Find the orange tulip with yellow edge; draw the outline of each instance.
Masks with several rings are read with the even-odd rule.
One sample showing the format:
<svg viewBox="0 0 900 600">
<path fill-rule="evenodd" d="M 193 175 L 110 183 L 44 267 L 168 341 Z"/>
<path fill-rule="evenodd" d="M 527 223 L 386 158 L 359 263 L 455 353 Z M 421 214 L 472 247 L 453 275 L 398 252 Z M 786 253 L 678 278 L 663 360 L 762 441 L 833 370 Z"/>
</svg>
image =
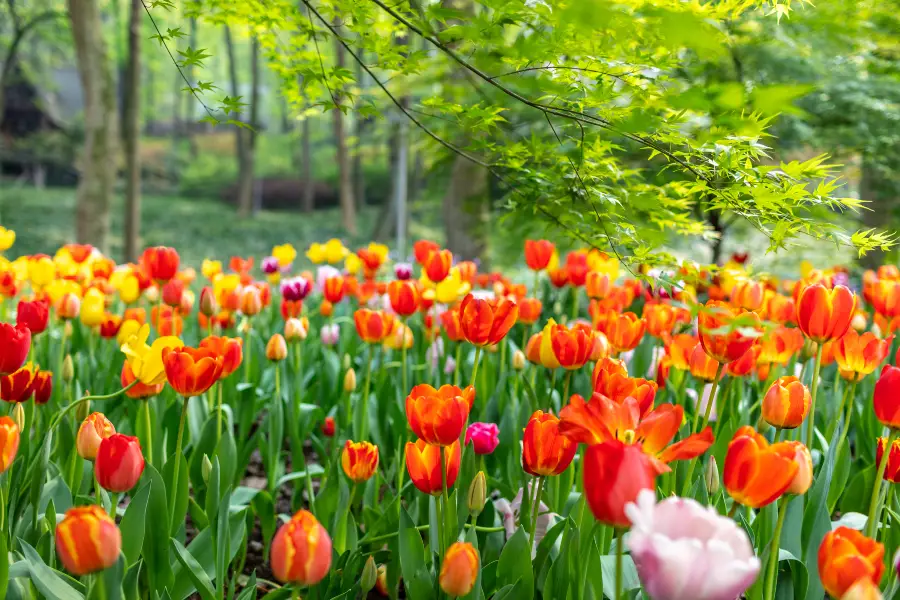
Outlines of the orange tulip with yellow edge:
<svg viewBox="0 0 900 600">
<path fill-rule="evenodd" d="M 410 479 L 418 490 L 426 494 L 437 496 L 443 492 L 445 480 L 448 488 L 452 487 L 458 477 L 460 466 L 460 446 L 458 438 L 453 444 L 446 446 L 440 446 L 426 443 L 423 439 L 419 439 L 414 442 L 407 442 L 405 452 L 406 464 Z M 441 470 L 441 451 L 444 455 L 445 474 Z"/>
<path fill-rule="evenodd" d="M 343 449 L 341 459 L 342 468 L 347 477 L 355 483 L 361 483 L 366 481 L 373 476 L 377 468 L 379 460 L 379 454 L 377 446 L 368 442 L 354 442 L 351 440 L 347 440 Z"/>
<path fill-rule="evenodd" d="M 748 507 L 758 509 L 770 504 L 782 496 L 792 484 L 799 468 L 794 460 L 795 450 L 793 446 L 785 441 L 770 445 L 766 439 L 749 426 L 743 426 L 736 431 L 728 447 L 723 469 L 723 483 L 726 491 L 738 503 Z"/>
<path fill-rule="evenodd" d="M 411 430 L 420 438 L 430 444 L 448 446 L 459 439 L 467 423 L 469 414 L 474 404 L 475 390 L 471 385 L 463 389 L 453 385 L 444 385 L 437 389 L 427 384 L 420 384 L 413 387 L 405 401 L 406 414 Z"/>
<path fill-rule="evenodd" d="M 892 339 L 880 339 L 870 332 L 860 334 L 852 329 L 833 343 L 834 356 L 841 376 L 848 381 L 860 381 L 866 376 L 874 372 L 880 365 L 889 353 Z"/>
<path fill-rule="evenodd" d="M 646 324 L 647 333 L 656 338 L 663 339 L 671 334 L 679 317 L 677 309 L 669 304 L 663 303 L 649 303 L 644 306 L 643 317 Z"/>
<path fill-rule="evenodd" d="M 359 336 L 364 342 L 373 344 L 382 342 L 390 333 L 393 327 L 394 321 L 394 316 L 390 313 L 382 311 L 376 311 L 368 309 L 359 309 L 354 312 L 354 321 L 357 332 Z"/>
<path fill-rule="evenodd" d="M 318 521 L 313 514 L 305 510 L 300 510 L 286 523 L 280 527 L 273 538 L 270 553 L 271 568 L 276 579 L 282 582 L 311 586 L 321 581 L 330 570 L 332 559 L 332 541 L 327 531 Z"/>
<path fill-rule="evenodd" d="M 823 342 L 840 338 L 848 331 L 856 308 L 856 296 L 846 286 L 838 285 L 830 289 L 819 283 L 805 287 L 801 292 L 797 301 L 797 322 L 799 327 L 808 338 L 816 342 Z"/>
<path fill-rule="evenodd" d="M 468 294 L 463 300 L 459 309 L 459 319 L 463 334 L 466 340 L 477 346 L 495 345 L 504 337 L 515 323 L 518 315 L 518 307 L 516 303 L 504 298 L 497 299 L 493 302 L 488 300 L 475 298 L 472 294 Z"/>
<path fill-rule="evenodd" d="M 724 302 L 711 300 L 707 302 L 705 306 L 698 315 L 698 326 L 700 337 L 700 342 L 707 353 L 714 359 L 720 363 L 727 363 L 739 359 L 754 343 L 757 337 L 750 335 L 745 335 L 744 329 L 748 328 L 758 330 L 760 319 L 754 312 L 743 312 Z"/>
<path fill-rule="evenodd" d="M 195 348 L 183 346 L 179 348 L 164 348 L 162 352 L 162 361 L 164 366 L 167 381 L 178 394 L 185 397 L 197 396 L 207 391 L 221 376 L 224 360 L 219 354 L 207 348 Z"/>
<path fill-rule="evenodd" d="M 560 432 L 560 421 L 555 415 L 538 410 L 530 418 L 524 432 L 522 458 L 523 466 L 526 472 L 535 476 L 547 476 L 560 474 L 571 464 L 578 445 Z"/>
<path fill-rule="evenodd" d="M 640 342 L 643 337 L 645 329 L 645 321 L 632 312 L 621 314 L 612 311 L 608 311 L 602 324 L 597 323 L 597 329 L 605 334 L 614 352 L 619 353 L 633 350 Z"/>
<path fill-rule="evenodd" d="M 82 576 L 104 570 L 114 565 L 120 556 L 122 540 L 120 531 L 115 522 L 99 505 L 93 504 L 69 509 L 56 529 L 55 536 L 56 550 L 62 564 L 69 573 L 78 576 Z"/>
</svg>

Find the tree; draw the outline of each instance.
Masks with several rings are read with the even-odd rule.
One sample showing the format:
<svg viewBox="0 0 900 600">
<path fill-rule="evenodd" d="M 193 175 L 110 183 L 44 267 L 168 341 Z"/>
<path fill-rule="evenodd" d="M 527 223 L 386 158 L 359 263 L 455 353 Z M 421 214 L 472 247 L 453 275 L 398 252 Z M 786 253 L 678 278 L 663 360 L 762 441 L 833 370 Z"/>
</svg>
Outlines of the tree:
<svg viewBox="0 0 900 600">
<path fill-rule="evenodd" d="M 140 245 L 141 195 L 140 126 L 141 38 L 141 23 L 143 12 L 142 0 L 131 0 L 131 6 L 128 33 L 128 61 L 125 74 L 125 88 L 123 124 L 123 140 L 126 165 L 125 228 L 125 241 L 124 252 L 126 261 L 132 262 L 137 261 Z"/>
<path fill-rule="evenodd" d="M 235 131 L 238 165 L 237 206 L 239 216 L 249 216 L 254 210 L 254 153 L 256 136 L 255 129 L 257 122 L 259 66 L 259 46 L 255 37 L 251 41 L 251 96 L 249 122 L 246 127 L 237 122 Z M 231 85 L 231 95 L 236 103 L 241 98 L 237 72 L 237 62 L 230 27 L 226 24 L 224 28 Z"/>
<path fill-rule="evenodd" d="M 356 204 L 354 198 L 353 177 L 351 159 L 347 146 L 344 118 L 345 107 L 341 105 L 343 99 L 340 90 L 334 92 L 333 131 L 339 177 L 339 194 L 343 229 L 352 235 L 356 235 L 357 231 L 356 220 Z M 345 49 L 343 43 L 340 39 L 335 39 L 336 69 L 345 70 L 346 64 Z M 339 27 L 340 21 L 336 16 L 334 27 Z"/>
<path fill-rule="evenodd" d="M 116 98 L 114 81 L 103 33 L 98 0 L 68 0 L 69 16 L 84 101 L 84 148 L 79 162 L 80 174 L 76 198 L 76 239 L 82 243 L 90 243 L 106 253 L 110 226 L 109 217 L 112 194 L 116 176 Z"/>
<path fill-rule="evenodd" d="M 10 42 L 3 57 L 3 61 L 0 65 L 0 115 L 4 113 L 5 101 L 5 90 L 13 73 L 21 47 L 31 31 L 37 27 L 43 22 L 52 20 L 61 15 L 57 10 L 43 10 L 24 16 L 19 13 L 15 0 L 6 0 L 7 7 L 13 28 Z"/>
</svg>

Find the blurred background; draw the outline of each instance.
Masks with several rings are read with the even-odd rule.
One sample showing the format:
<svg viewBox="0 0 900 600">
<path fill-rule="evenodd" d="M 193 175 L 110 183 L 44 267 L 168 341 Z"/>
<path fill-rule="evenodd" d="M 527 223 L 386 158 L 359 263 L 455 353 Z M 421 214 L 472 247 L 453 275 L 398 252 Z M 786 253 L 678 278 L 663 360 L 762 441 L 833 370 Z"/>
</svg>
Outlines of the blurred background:
<svg viewBox="0 0 900 600">
<path fill-rule="evenodd" d="M 315 55 L 305 41 L 310 73 L 318 63 L 346 70 L 346 93 L 357 100 L 342 110 L 330 109 L 299 85 L 289 85 L 283 61 L 259 29 L 234 20 L 205 18 L 202 5 L 134 0 L 0 0 L 0 224 L 18 232 L 13 254 L 49 252 L 77 237 L 107 250 L 115 260 L 131 260 L 145 245 L 175 245 L 188 263 L 197 264 L 205 257 L 267 255 L 274 244 L 290 241 L 299 247 L 338 236 L 353 248 L 375 239 L 389 244 L 400 259 L 408 254 L 411 241 L 425 237 L 447 245 L 464 259 L 477 258 L 497 268 L 519 263 L 524 235 L 562 238 L 561 234 L 525 218 L 505 219 L 505 189 L 487 177 L 477 194 L 470 191 L 473 173 L 460 167 L 454 156 L 396 110 L 368 75 L 332 38 L 315 39 Z M 827 153 L 841 166 L 845 184 L 837 194 L 868 199 L 872 210 L 844 216 L 848 227 L 895 229 L 900 187 L 900 32 L 896 19 L 900 3 L 833 1 L 798 7 L 778 22 L 762 9 L 730 25 L 727 60 L 693 57 L 672 75 L 692 86 L 691 110 L 703 112 L 710 128 L 733 112 L 745 94 L 762 86 L 772 107 L 766 161 L 774 165 Z M 743 221 L 719 214 L 711 224 L 721 237 L 716 241 L 672 237 L 667 244 L 673 253 L 703 262 L 725 260 L 733 252 L 749 252 L 760 268 L 793 273 L 802 258 L 818 265 L 856 261 L 851 249 L 820 242 L 806 244 L 787 253 L 765 255 L 766 241 Z M 406 100 L 423 114 L 437 82 L 422 75 L 404 88 Z M 87 172 L 96 181 L 94 189 L 76 191 Z M 190 87 L 218 96 L 218 102 L 203 102 Z M 876 264 L 894 257 L 875 254 L 865 260 Z M 378 66 L 379 56 L 369 54 L 364 61 Z M 87 144 L 86 128 L 98 134 Z"/>
</svg>

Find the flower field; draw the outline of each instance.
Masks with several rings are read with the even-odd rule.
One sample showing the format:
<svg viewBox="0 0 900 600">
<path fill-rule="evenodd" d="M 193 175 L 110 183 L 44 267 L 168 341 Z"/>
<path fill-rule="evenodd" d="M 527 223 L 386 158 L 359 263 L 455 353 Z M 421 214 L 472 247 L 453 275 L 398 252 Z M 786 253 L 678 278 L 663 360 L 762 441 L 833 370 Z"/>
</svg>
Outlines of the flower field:
<svg viewBox="0 0 900 600">
<path fill-rule="evenodd" d="M 684 263 L 678 271 L 631 270 L 596 249 L 561 253 L 546 239 L 524 242 L 521 277 L 485 271 L 427 240 L 414 243 L 414 263 L 392 262 L 387 247 L 374 243 L 354 251 L 335 239 L 302 248 L 279 244 L 265 257 L 211 257 L 197 265 L 185 264 L 174 247 L 148 247 L 136 264 L 116 264 L 89 245 L 68 244 L 50 254 L 14 257 L 15 232 L 0 228 L 0 400 L 0 599 L 203 600 L 401 598 L 683 600 L 890 599 L 896 591 L 900 521 L 900 371 L 894 334 L 900 319 L 900 269 L 887 265 L 859 276 L 842 267 L 800 268 L 790 282 L 755 272 L 746 256 L 734 256 L 723 268 Z"/>
</svg>

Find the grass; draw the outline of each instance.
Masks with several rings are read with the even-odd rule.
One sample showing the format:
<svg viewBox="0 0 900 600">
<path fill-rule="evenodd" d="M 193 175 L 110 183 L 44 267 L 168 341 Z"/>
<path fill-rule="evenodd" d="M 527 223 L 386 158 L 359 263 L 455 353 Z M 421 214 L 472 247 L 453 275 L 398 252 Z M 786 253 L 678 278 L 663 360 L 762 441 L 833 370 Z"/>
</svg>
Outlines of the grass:
<svg viewBox="0 0 900 600">
<path fill-rule="evenodd" d="M 142 245 L 175 245 L 186 264 L 198 266 L 204 257 L 226 259 L 233 255 L 262 257 L 268 255 L 275 244 L 292 242 L 301 254 L 310 243 L 339 236 L 352 249 L 368 242 L 379 208 L 367 207 L 358 217 L 360 236 L 348 237 L 341 228 L 339 209 L 320 210 L 310 214 L 287 212 L 262 211 L 249 219 L 238 219 L 233 207 L 216 200 L 169 196 L 145 195 L 142 200 Z M 51 189 L 39 190 L 33 187 L 0 185 L 0 224 L 17 232 L 17 240 L 9 256 L 39 253 L 53 253 L 59 246 L 75 240 L 74 223 L 75 189 Z M 109 254 L 116 260 L 123 259 L 123 194 L 117 192 L 113 204 Z"/>
</svg>

